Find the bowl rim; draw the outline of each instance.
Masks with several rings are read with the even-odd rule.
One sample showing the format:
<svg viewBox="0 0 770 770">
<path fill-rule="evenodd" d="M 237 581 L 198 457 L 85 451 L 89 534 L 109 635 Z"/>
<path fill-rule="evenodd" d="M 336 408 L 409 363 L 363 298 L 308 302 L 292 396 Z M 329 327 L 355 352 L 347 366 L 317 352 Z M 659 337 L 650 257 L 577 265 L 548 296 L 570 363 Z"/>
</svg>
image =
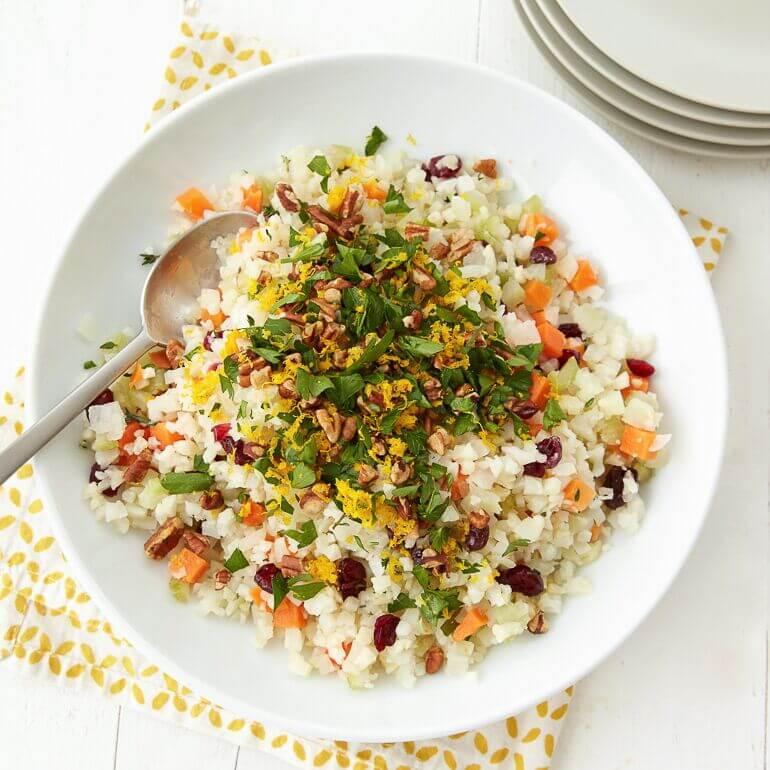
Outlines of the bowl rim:
<svg viewBox="0 0 770 770">
<path fill-rule="evenodd" d="M 47 280 L 37 312 L 29 365 L 28 407 L 30 420 L 38 420 L 45 413 L 38 400 L 37 385 L 41 372 L 38 360 L 41 342 L 46 332 L 44 319 L 60 273 L 65 267 L 65 259 L 93 207 L 119 174 L 132 164 L 148 145 L 199 110 L 206 110 L 231 91 L 248 90 L 252 82 L 261 80 L 287 70 L 299 70 L 327 63 L 341 63 L 353 66 L 384 61 L 444 68 L 451 76 L 452 71 L 470 72 L 533 95 L 572 121 L 577 121 L 594 139 L 603 143 L 624 167 L 624 171 L 670 212 L 671 222 L 680 233 L 682 257 L 687 253 L 698 269 L 694 272 L 705 287 L 708 305 L 715 322 L 716 343 L 711 364 L 716 364 L 709 387 L 719 406 L 712 415 L 716 446 L 700 516 L 661 590 L 640 609 L 634 621 L 600 650 L 591 663 L 564 674 L 548 693 L 537 693 L 524 700 L 517 713 L 532 707 L 541 700 L 574 684 L 592 671 L 632 635 L 669 590 L 693 549 L 712 504 L 723 464 L 727 424 L 728 378 L 724 332 L 713 292 L 691 239 L 667 198 L 639 163 L 608 133 L 576 109 L 544 90 L 517 77 L 478 63 L 430 55 L 388 51 L 353 51 L 296 58 L 245 73 L 196 97 L 165 117 L 150 131 L 140 136 L 128 149 L 87 200 L 65 239 Z M 407 728 L 386 726 L 347 729 L 348 735 L 333 734 L 327 722 L 273 715 L 268 709 L 220 691 L 217 685 L 192 675 L 155 647 L 118 611 L 81 558 L 57 511 L 56 497 L 47 479 L 43 465 L 36 457 L 33 462 L 53 532 L 76 578 L 91 595 L 96 605 L 123 634 L 137 650 L 179 680 L 229 710 L 303 736 L 369 742 L 430 739 L 438 736 L 435 727 L 411 726 Z M 511 710 L 502 703 L 478 716 L 459 710 L 456 718 L 440 728 L 440 736 L 478 728 L 502 720 L 511 715 Z"/>
</svg>

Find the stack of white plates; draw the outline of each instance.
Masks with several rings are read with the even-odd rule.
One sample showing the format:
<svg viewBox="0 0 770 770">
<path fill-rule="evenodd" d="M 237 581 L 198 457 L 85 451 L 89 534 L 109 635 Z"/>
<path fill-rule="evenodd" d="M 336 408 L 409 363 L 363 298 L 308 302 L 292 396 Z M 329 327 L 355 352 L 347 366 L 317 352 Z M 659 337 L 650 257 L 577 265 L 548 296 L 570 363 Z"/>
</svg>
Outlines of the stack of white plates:
<svg viewBox="0 0 770 770">
<path fill-rule="evenodd" d="M 668 147 L 701 155 L 739 158 L 770 157 L 770 0 L 645 0 L 641 2 L 594 0 L 516 0 L 523 20 L 532 39 L 567 83 L 605 117 L 632 131 Z"/>
</svg>

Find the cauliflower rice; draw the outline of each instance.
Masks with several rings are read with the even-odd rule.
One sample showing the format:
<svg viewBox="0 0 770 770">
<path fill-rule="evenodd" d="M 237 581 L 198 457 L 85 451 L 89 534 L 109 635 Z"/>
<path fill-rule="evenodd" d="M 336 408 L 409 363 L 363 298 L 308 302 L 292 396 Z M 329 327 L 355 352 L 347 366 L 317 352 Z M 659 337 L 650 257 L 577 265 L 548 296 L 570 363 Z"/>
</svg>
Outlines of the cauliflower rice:
<svg viewBox="0 0 770 770">
<path fill-rule="evenodd" d="M 284 643 L 292 672 L 339 675 L 352 687 L 370 687 L 383 672 L 407 686 L 426 673 L 467 671 L 493 645 L 547 631 L 565 596 L 591 590 L 578 568 L 598 558 L 616 528 L 635 532 L 645 511 L 638 487 L 660 463 L 669 436 L 658 433 L 662 412 L 650 387 L 652 339 L 630 334 L 625 323 L 597 305 L 603 293 L 591 263 L 571 251 L 536 196 L 521 203 L 493 160 L 438 156 L 422 164 L 398 152 L 379 152 L 386 136 L 375 127 L 362 157 L 350 148 L 294 149 L 265 177 L 239 171 L 220 189 L 186 191 L 177 199 L 178 235 L 210 211 L 248 208 L 260 215 L 257 226 L 213 243 L 221 264 L 219 287 L 201 293 L 199 317 L 183 329 L 183 339 L 151 353 L 88 407 L 84 443 L 95 455 L 86 495 L 95 514 L 120 532 L 146 531 L 145 555 L 163 561 L 172 595 L 208 613 L 251 623 L 256 644 Z M 106 359 L 125 341 L 121 334 L 102 347 Z"/>
</svg>

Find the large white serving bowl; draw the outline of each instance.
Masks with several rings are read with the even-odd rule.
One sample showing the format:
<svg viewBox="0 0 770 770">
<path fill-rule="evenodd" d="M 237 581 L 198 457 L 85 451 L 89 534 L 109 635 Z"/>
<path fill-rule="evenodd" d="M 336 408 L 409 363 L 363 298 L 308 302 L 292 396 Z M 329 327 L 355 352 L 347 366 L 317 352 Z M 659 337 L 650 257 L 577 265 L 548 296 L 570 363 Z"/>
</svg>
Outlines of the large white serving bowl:
<svg viewBox="0 0 770 770">
<path fill-rule="evenodd" d="M 35 459 L 43 494 L 58 539 L 78 577 L 121 632 L 166 671 L 210 699 L 238 713 L 307 735 L 364 740 L 389 740 L 438 736 L 474 727 L 514 714 L 578 680 L 614 650 L 650 611 L 676 577 L 701 527 L 718 477 L 724 437 L 727 393 L 724 347 L 716 308 L 705 272 L 673 208 L 643 170 L 614 140 L 576 111 L 530 85 L 475 66 L 403 55 L 367 54 L 307 59 L 274 66 L 239 78 L 199 98 L 151 131 L 100 189 L 64 249 L 44 303 L 32 356 L 31 413 L 37 418 L 82 376 L 82 361 L 95 353 L 74 331 L 84 313 L 92 312 L 106 336 L 125 325 L 138 326 L 138 299 L 147 268 L 140 267 L 139 252 L 165 238 L 171 200 L 188 185 L 217 183 L 234 170 L 271 168 L 283 151 L 295 145 L 361 144 L 374 123 L 392 137 L 389 144 L 425 156 L 451 151 L 465 157 L 494 157 L 519 180 L 522 196 L 537 190 L 575 248 L 601 268 L 611 308 L 627 317 L 633 329 L 658 336 L 656 385 L 667 413 L 665 429 L 674 433 L 670 462 L 643 491 L 649 509 L 639 534 L 629 538 L 614 537 L 609 551 L 585 572 L 595 587 L 590 595 L 568 600 L 546 636 L 526 636 L 496 649 L 468 677 L 431 676 L 408 691 L 383 678 L 373 690 L 351 691 L 338 678 L 298 678 L 286 671 L 286 654 L 279 643 L 257 651 L 249 626 L 200 616 L 192 606 L 175 603 L 167 588 L 166 566 L 145 559 L 140 534 L 119 535 L 109 526 L 96 522 L 81 498 L 91 460 L 78 446 L 80 425 L 73 424 Z M 409 133 L 418 139 L 415 148 L 405 141 Z"/>
</svg>

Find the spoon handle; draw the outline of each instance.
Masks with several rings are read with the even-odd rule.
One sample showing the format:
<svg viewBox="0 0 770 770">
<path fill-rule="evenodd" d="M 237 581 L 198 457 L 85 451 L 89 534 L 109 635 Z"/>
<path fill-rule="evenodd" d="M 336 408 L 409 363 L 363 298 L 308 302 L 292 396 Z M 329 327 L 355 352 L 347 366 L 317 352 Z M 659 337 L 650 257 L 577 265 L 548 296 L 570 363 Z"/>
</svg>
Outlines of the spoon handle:
<svg viewBox="0 0 770 770">
<path fill-rule="evenodd" d="M 130 366 L 156 344 L 143 329 L 135 338 L 86 380 L 69 393 L 62 401 L 27 430 L 15 441 L 0 453 L 0 484 L 4 483 L 14 472 L 34 455 L 65 427 L 103 391 L 127 370 Z"/>
</svg>

